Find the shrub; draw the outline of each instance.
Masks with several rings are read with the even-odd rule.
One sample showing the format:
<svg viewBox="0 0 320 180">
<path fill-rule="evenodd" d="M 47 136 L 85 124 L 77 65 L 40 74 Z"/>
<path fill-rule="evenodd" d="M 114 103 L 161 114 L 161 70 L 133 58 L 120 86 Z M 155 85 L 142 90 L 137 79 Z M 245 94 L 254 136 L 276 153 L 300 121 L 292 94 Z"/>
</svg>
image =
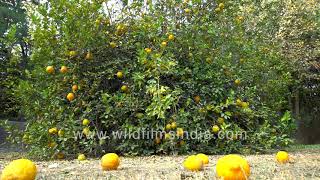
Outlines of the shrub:
<svg viewBox="0 0 320 180">
<path fill-rule="evenodd" d="M 105 3 L 80 0 L 74 1 L 58 1 L 39 5 L 30 16 L 33 25 L 31 30 L 33 49 L 31 60 L 34 70 L 26 72 L 28 79 L 20 82 L 16 93 L 23 106 L 22 109 L 29 123 L 22 139 L 30 148 L 32 153 L 49 157 L 62 154 L 73 155 L 79 152 L 97 154 L 107 151 L 115 151 L 125 154 L 157 154 L 184 153 L 192 151 L 200 151 L 206 153 L 254 152 L 273 147 L 281 147 L 291 143 L 290 134 L 294 130 L 293 122 L 287 109 L 288 86 L 292 83 L 289 64 L 278 52 L 278 46 L 263 39 L 263 35 L 250 28 L 245 15 L 241 13 L 241 2 L 209 2 L 193 1 L 177 2 L 169 0 L 158 2 L 149 2 L 146 6 L 138 2 L 123 7 L 120 11 L 115 13 L 110 9 L 106 10 Z M 114 131 L 141 131 L 143 128 L 169 132 L 170 127 L 173 133 L 160 138 L 141 139 L 123 138 L 113 138 L 99 139 L 89 135 L 96 131 L 103 131 L 110 137 Z M 213 125 L 218 125 L 220 134 L 230 132 L 234 134 L 248 133 L 246 138 L 234 135 L 228 138 L 219 138 L 212 130 Z M 195 139 L 184 138 L 193 131 L 203 132 L 208 138 Z M 68 72 L 64 73 L 59 72 L 60 66 L 68 66 Z M 85 133 L 83 138 L 75 138 L 76 131 Z M 82 125 L 83 118 L 90 120 L 89 125 Z M 45 71 L 47 66 L 53 66 L 54 70 Z M 77 85 L 77 90 L 72 90 L 72 85 Z"/>
</svg>

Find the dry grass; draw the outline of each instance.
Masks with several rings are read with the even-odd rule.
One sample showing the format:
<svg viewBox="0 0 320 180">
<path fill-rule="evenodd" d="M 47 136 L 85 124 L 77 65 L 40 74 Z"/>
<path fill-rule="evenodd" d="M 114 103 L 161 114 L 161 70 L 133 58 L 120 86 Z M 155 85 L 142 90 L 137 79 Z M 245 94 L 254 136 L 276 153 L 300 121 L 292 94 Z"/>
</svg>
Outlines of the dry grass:
<svg viewBox="0 0 320 180">
<path fill-rule="evenodd" d="M 103 172 L 100 167 L 99 160 L 97 159 L 90 159 L 84 162 L 79 162 L 76 160 L 69 161 L 65 160 L 61 161 L 54 161 L 36 162 L 39 172 L 38 179 L 75 179 L 79 180 L 84 179 L 137 179 L 141 180 L 148 179 L 174 179 L 215 179 L 215 163 L 220 156 L 210 156 L 210 163 L 203 171 L 195 173 L 184 170 L 182 166 L 181 166 L 185 156 L 149 156 L 147 157 L 127 157 L 121 158 L 121 164 L 118 170 L 116 171 Z M 268 155 L 249 155 L 245 157 L 250 163 L 252 173 L 249 179 L 281 179 L 285 180 L 298 179 L 320 179 L 320 150 L 316 149 L 310 151 L 302 149 L 301 150 L 292 152 L 291 154 L 292 158 L 291 162 L 285 165 L 279 165 L 275 163 L 274 154 Z M 0 170 L 9 162 L 8 161 L 22 155 L 13 153 L 0 155 Z"/>
</svg>

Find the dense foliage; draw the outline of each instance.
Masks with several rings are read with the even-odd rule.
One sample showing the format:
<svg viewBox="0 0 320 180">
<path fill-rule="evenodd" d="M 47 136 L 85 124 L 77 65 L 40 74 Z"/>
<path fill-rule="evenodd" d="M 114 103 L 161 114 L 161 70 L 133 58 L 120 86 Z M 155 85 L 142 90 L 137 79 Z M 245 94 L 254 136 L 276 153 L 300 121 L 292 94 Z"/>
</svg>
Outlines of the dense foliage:
<svg viewBox="0 0 320 180">
<path fill-rule="evenodd" d="M 57 0 L 39 6 L 29 13 L 33 27 L 31 30 L 33 53 L 30 60 L 34 67 L 31 71 L 27 71 L 27 80 L 21 81 L 15 92 L 22 105 L 22 110 L 28 121 L 27 129 L 21 137 L 34 153 L 50 157 L 63 154 L 72 155 L 80 152 L 89 153 L 99 153 L 112 150 L 122 153 L 137 154 L 182 153 L 197 151 L 208 153 L 251 152 L 288 145 L 291 141 L 290 135 L 294 129 L 294 123 L 288 110 L 289 87 L 293 84 L 291 62 L 282 56 L 280 43 L 270 40 L 272 32 L 267 24 L 278 26 L 274 18 L 254 18 L 269 14 L 277 14 L 273 7 L 278 7 L 276 2 L 263 5 L 251 4 L 235 1 L 202 2 L 197 0 L 180 2 L 169 0 L 144 4 L 138 2 L 127 5 L 118 12 L 114 12 L 103 2 L 79 0 Z M 140 131 L 144 128 L 166 132 L 161 138 L 111 138 L 114 131 Z M 92 135 L 101 130 L 111 137 L 102 139 Z M 186 137 L 194 131 L 199 132 L 196 139 Z M 85 135 L 80 139 L 74 137 L 77 130 Z M 218 137 L 222 134 L 232 134 L 232 137 Z M 83 122 L 84 118 L 90 121 Z"/>
<path fill-rule="evenodd" d="M 19 103 L 14 96 L 13 90 L 17 84 L 19 80 L 23 77 L 23 72 L 25 68 L 27 68 L 28 55 L 30 54 L 30 45 L 25 39 L 28 35 L 28 28 L 26 16 L 27 16 L 26 11 L 23 7 L 23 1 L 21 0 L 12 1 L 8 0 L 2 0 L 0 3 L 0 71 L 0 104 L 1 108 L 0 113 L 0 119 L 9 118 L 16 118 L 18 115 L 19 107 Z"/>
</svg>

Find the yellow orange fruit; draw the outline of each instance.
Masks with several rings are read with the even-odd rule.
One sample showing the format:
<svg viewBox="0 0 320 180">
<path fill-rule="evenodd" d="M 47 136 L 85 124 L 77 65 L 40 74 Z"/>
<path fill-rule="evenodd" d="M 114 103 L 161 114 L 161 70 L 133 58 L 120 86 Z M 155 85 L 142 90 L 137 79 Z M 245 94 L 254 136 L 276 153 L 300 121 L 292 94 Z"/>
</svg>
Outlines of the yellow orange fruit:
<svg viewBox="0 0 320 180">
<path fill-rule="evenodd" d="M 234 82 L 236 86 L 237 84 L 237 86 L 240 85 L 241 81 L 238 79 L 237 78 Z"/>
<path fill-rule="evenodd" d="M 171 34 L 168 36 L 168 40 L 173 41 L 175 38 L 173 34 Z"/>
<path fill-rule="evenodd" d="M 70 102 L 74 100 L 75 96 L 74 93 L 68 93 L 67 96 L 67 98 Z"/>
<path fill-rule="evenodd" d="M 54 148 L 57 144 L 54 142 L 49 142 L 48 145 L 49 148 Z"/>
<path fill-rule="evenodd" d="M 90 130 L 87 126 L 86 128 L 84 128 L 82 132 L 85 136 L 89 136 L 90 132 Z"/>
<path fill-rule="evenodd" d="M 112 48 L 114 48 L 118 45 L 114 42 L 110 42 L 110 47 Z"/>
<path fill-rule="evenodd" d="M 224 3 L 219 3 L 218 7 L 221 9 L 224 9 L 225 6 Z"/>
<path fill-rule="evenodd" d="M 125 93 L 129 91 L 127 90 L 129 90 L 127 85 L 123 85 L 122 87 L 121 85 L 121 91 L 125 92 Z"/>
<path fill-rule="evenodd" d="M 98 27 L 101 23 L 101 20 L 100 19 L 96 19 L 95 22 L 95 23 Z"/>
<path fill-rule="evenodd" d="M 158 144 L 162 143 L 161 142 L 161 139 L 158 137 L 155 138 L 155 143 Z"/>
<path fill-rule="evenodd" d="M 242 101 L 239 99 L 236 100 L 236 105 L 238 106 L 242 106 Z"/>
<path fill-rule="evenodd" d="M 72 88 L 73 92 L 76 92 L 78 89 L 78 85 L 73 85 Z"/>
<path fill-rule="evenodd" d="M 90 121 L 91 120 L 85 119 L 83 119 L 82 124 L 85 126 L 89 125 Z"/>
<path fill-rule="evenodd" d="M 60 152 L 56 154 L 56 158 L 59 159 L 64 159 L 65 157 L 64 153 Z"/>
<path fill-rule="evenodd" d="M 183 140 L 182 139 L 179 143 L 180 147 L 181 146 L 185 145 L 185 141 Z"/>
<path fill-rule="evenodd" d="M 145 52 L 149 54 L 153 51 L 152 50 L 151 48 L 145 48 Z"/>
<path fill-rule="evenodd" d="M 198 104 L 199 103 L 201 99 L 199 95 L 195 95 L 197 96 L 194 96 L 194 101 Z"/>
<path fill-rule="evenodd" d="M 58 129 L 55 127 L 53 128 L 51 128 L 48 130 L 49 134 L 57 134 L 58 133 Z"/>
<path fill-rule="evenodd" d="M 244 19 L 244 17 L 242 16 L 237 16 L 236 19 L 237 23 L 241 23 Z"/>
<path fill-rule="evenodd" d="M 30 160 L 26 159 L 18 159 L 9 163 L 3 170 L 1 176 L 0 180 L 33 180 L 36 178 L 37 172 L 37 168 L 35 164 Z"/>
<path fill-rule="evenodd" d="M 213 133 L 217 134 L 220 130 L 219 126 L 215 125 L 212 127 L 212 129 Z"/>
<path fill-rule="evenodd" d="M 176 122 L 172 122 L 171 124 L 171 128 L 174 129 L 178 126 L 177 125 Z"/>
<path fill-rule="evenodd" d="M 165 128 L 167 130 L 171 130 L 172 126 L 171 128 L 171 124 L 167 124 Z"/>
<path fill-rule="evenodd" d="M 161 44 L 162 47 L 166 47 L 167 46 L 167 42 L 165 41 L 164 40 Z"/>
<path fill-rule="evenodd" d="M 218 178 L 220 178 L 226 180 L 245 180 L 249 178 L 250 172 L 250 168 L 249 163 L 245 159 L 238 155 L 234 154 L 229 154 L 218 159 L 216 166 L 216 171 Z"/>
<path fill-rule="evenodd" d="M 83 154 L 79 154 L 77 158 L 79 161 L 83 161 L 86 160 L 86 156 Z"/>
<path fill-rule="evenodd" d="M 171 136 L 170 133 L 166 133 L 165 135 L 165 139 L 168 140 L 172 137 Z"/>
<path fill-rule="evenodd" d="M 184 10 L 185 13 L 190 13 L 191 11 L 191 9 L 187 8 L 185 9 Z"/>
<path fill-rule="evenodd" d="M 218 120 L 217 120 L 220 125 L 224 123 L 224 118 L 220 117 L 219 116 Z"/>
<path fill-rule="evenodd" d="M 123 72 L 122 71 L 118 71 L 116 74 L 117 78 L 122 79 L 123 77 Z"/>
<path fill-rule="evenodd" d="M 46 68 L 46 72 L 50 74 L 53 74 L 54 72 L 54 67 L 52 66 L 47 66 Z"/>
<path fill-rule="evenodd" d="M 59 130 L 58 132 L 58 136 L 62 137 L 64 134 L 64 130 Z"/>
<path fill-rule="evenodd" d="M 195 155 L 202 160 L 204 166 L 205 165 L 209 163 L 209 157 L 206 155 L 202 153 L 198 153 L 200 154 Z"/>
<path fill-rule="evenodd" d="M 109 170 L 116 170 L 118 167 L 120 163 L 120 160 L 117 154 L 113 153 L 109 153 L 105 155 L 104 155 L 101 160 L 101 165 L 102 169 L 106 171 Z"/>
<path fill-rule="evenodd" d="M 90 52 L 88 52 L 85 57 L 86 60 L 92 60 L 93 58 L 93 54 Z"/>
<path fill-rule="evenodd" d="M 277 162 L 281 163 L 282 164 L 289 162 L 289 154 L 285 151 L 279 151 L 278 153 L 277 151 L 276 158 Z"/>
<path fill-rule="evenodd" d="M 182 137 L 184 133 L 183 129 L 181 128 L 177 128 L 177 129 L 176 133 L 178 137 Z"/>
<path fill-rule="evenodd" d="M 198 157 L 194 155 L 192 155 L 188 157 L 184 160 L 183 165 L 185 169 L 192 171 L 199 171 L 203 169 L 203 161 Z"/>
<path fill-rule="evenodd" d="M 77 52 L 75 51 L 69 51 L 69 56 L 72 57 L 76 56 L 77 54 Z"/>
<path fill-rule="evenodd" d="M 244 108 L 248 108 L 249 107 L 249 103 L 247 102 L 241 102 L 241 107 Z"/>
<path fill-rule="evenodd" d="M 62 72 L 63 74 L 68 72 L 68 70 L 67 66 L 61 66 L 60 70 L 61 74 Z"/>
</svg>

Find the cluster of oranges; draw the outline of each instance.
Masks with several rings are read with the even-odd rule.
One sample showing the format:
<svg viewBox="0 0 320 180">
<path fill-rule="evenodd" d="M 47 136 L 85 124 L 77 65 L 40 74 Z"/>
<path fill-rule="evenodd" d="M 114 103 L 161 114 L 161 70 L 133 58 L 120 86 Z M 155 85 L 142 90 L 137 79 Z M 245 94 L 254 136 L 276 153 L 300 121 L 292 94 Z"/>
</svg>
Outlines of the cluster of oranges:
<svg viewBox="0 0 320 180">
<path fill-rule="evenodd" d="M 248 179 L 248 178 L 250 174 L 250 167 L 248 162 L 242 157 L 238 155 L 234 154 L 229 154 L 218 159 L 216 166 L 216 169 L 217 177 L 222 179 L 231 180 L 243 180 Z M 198 171 L 202 170 L 204 166 L 208 165 L 209 161 L 209 159 L 207 155 L 203 154 L 196 154 L 198 155 L 193 155 L 186 158 L 183 164 L 185 168 L 186 169 L 192 171 Z"/>
<path fill-rule="evenodd" d="M 226 119 L 222 117 L 218 117 L 216 121 L 217 124 L 214 124 L 211 129 L 214 134 L 218 134 L 220 130 L 219 124 L 220 125 L 224 124 L 225 120 Z M 248 109 L 249 107 L 249 102 L 244 101 L 240 99 L 236 99 L 235 103 L 234 104 L 238 107 L 244 109 Z M 201 101 L 201 97 L 199 95 L 195 95 L 193 98 L 194 102 L 197 104 L 199 104 Z M 235 85 L 238 86 L 240 85 L 241 81 L 238 79 L 237 78 L 234 82 Z M 200 108 L 199 112 L 201 110 Z"/>
<path fill-rule="evenodd" d="M 247 179 L 250 175 L 250 166 L 247 160 L 239 155 L 233 154 L 229 154 L 218 159 L 216 166 L 216 171 L 217 177 L 222 179 L 229 180 L 243 180 Z M 20 180 L 35 180 L 37 173 L 37 168 L 35 164 L 31 161 L 27 159 L 19 159 L 13 161 L 2 170 L 1 180 L 9 180 L 13 179 Z M 193 155 L 189 156 L 184 160 L 183 165 L 186 170 L 193 171 L 199 171 L 209 164 L 209 158 L 207 155 L 200 153 L 201 154 Z M 109 153 L 104 155 L 101 159 L 100 163 L 102 170 L 106 171 L 115 170 L 119 167 L 120 163 L 120 159 L 118 155 L 114 153 Z M 276 160 L 281 164 L 289 162 L 289 154 L 284 151 L 279 151 L 276 155 Z M 85 160 L 85 155 L 79 155 L 78 160 Z"/>
<path fill-rule="evenodd" d="M 216 169 L 217 177 L 222 179 L 229 180 L 243 180 L 247 179 L 250 175 L 250 166 L 247 160 L 240 156 L 241 155 L 233 154 L 229 154 L 218 159 L 217 163 L 216 164 Z M 209 161 L 209 159 L 207 155 L 200 153 L 200 154 L 188 156 L 184 161 L 183 164 L 184 168 L 191 171 L 199 171 L 203 169 L 204 167 L 208 165 Z M 276 161 L 281 164 L 283 164 L 289 162 L 289 154 L 285 151 L 279 151 L 276 155 Z"/>
<path fill-rule="evenodd" d="M 75 98 L 75 94 L 79 89 L 78 85 L 75 83 L 74 82 L 71 88 L 71 92 L 67 93 L 66 98 L 69 102 L 72 102 Z M 64 136 L 64 132 L 61 128 L 60 131 L 57 127 L 53 127 L 48 130 L 49 134 L 53 136 L 56 135 L 60 136 L 58 137 L 62 137 Z M 72 50 L 68 52 L 68 57 L 72 59 L 77 57 L 78 54 L 77 51 Z M 54 66 L 51 65 L 46 67 L 46 72 L 49 74 L 55 74 L 55 70 Z M 65 74 L 69 72 L 69 68 L 67 66 L 63 65 L 59 70 L 61 74 Z M 90 51 L 85 54 L 84 59 L 88 60 L 92 60 L 93 59 L 93 55 Z M 56 147 L 57 143 L 53 141 L 51 141 L 48 143 L 48 147 L 51 148 L 52 148 Z M 56 154 L 56 158 L 58 159 L 62 159 L 64 158 L 64 154 L 61 152 L 60 152 Z M 87 127 L 83 129 L 83 133 L 86 135 L 90 134 L 89 133 L 89 128 Z M 87 119 L 83 119 L 83 124 L 88 124 L 91 122 Z M 82 153 L 79 159 L 85 159 L 85 157 Z"/>
</svg>

